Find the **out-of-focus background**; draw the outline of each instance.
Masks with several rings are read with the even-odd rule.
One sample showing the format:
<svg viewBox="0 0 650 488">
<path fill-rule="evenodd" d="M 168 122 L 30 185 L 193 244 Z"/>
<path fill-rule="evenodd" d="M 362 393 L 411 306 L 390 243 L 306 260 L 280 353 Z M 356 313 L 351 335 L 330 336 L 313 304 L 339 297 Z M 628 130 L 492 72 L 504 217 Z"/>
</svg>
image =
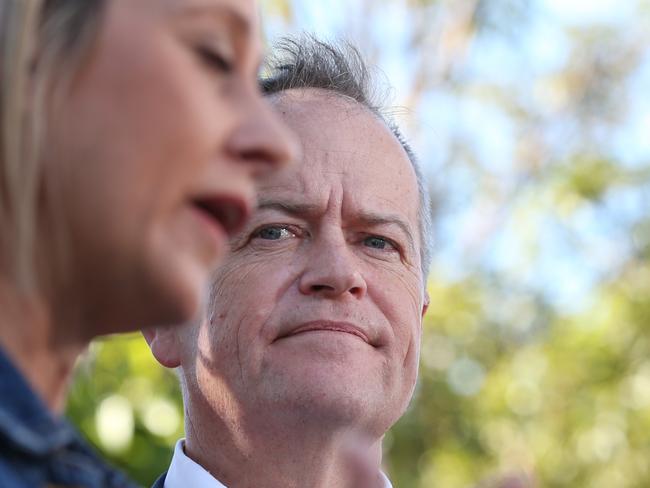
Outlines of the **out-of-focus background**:
<svg viewBox="0 0 650 488">
<path fill-rule="evenodd" d="M 429 286 L 431 305 L 426 320 L 418 391 L 409 412 L 386 437 L 386 466 L 396 488 L 530 487 L 647 488 L 650 484 L 650 0 L 267 0 L 262 2 L 265 34 L 270 43 L 281 34 L 309 31 L 329 39 L 343 38 L 354 41 L 392 87 L 385 101 L 412 141 L 431 180 L 437 231 L 436 253 Z M 174 441 L 182 435 L 182 408 L 175 376 L 156 365 L 139 335 L 95 342 L 79 370 L 67 413 L 101 450 L 145 485 L 167 467 Z"/>
</svg>

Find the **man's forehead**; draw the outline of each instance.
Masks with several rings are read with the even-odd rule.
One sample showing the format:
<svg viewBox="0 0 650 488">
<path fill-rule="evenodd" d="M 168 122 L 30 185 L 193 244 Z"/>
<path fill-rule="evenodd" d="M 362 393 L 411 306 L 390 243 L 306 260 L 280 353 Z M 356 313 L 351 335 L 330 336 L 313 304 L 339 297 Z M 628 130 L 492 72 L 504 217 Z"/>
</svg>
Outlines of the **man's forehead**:
<svg viewBox="0 0 650 488">
<path fill-rule="evenodd" d="M 372 173 L 367 171 L 363 164 L 354 161 L 345 168 L 330 167 L 326 164 L 316 164 L 298 163 L 292 170 L 279 174 L 258 187 L 258 199 L 260 207 L 268 207 L 270 203 L 310 209 L 313 213 L 319 211 L 323 212 L 329 208 L 356 212 L 383 211 L 399 212 L 408 209 L 409 195 L 405 195 L 395 186 L 390 185 L 390 175 Z"/>
<path fill-rule="evenodd" d="M 363 105 L 351 98 L 333 91 L 319 88 L 294 88 L 271 95 L 269 99 L 285 120 L 290 124 L 292 120 L 297 120 L 299 125 L 304 125 L 304 119 L 310 120 L 320 125 L 325 124 L 340 124 L 353 117 L 365 117 L 370 120 L 374 120 L 383 126 L 378 116 Z"/>
<path fill-rule="evenodd" d="M 285 202 L 292 205 L 324 210 L 329 206 L 336 205 L 347 211 L 382 211 L 394 213 L 402 213 L 406 218 L 415 219 L 419 209 L 419 196 L 416 176 L 409 162 L 397 169 L 388 163 L 388 170 L 369 158 L 370 155 L 348 154 L 341 150 L 333 152 L 315 151 L 312 157 L 278 173 L 259 183 L 258 188 L 258 201 Z"/>
<path fill-rule="evenodd" d="M 276 96 L 273 102 L 280 115 L 294 132 L 302 146 L 302 160 L 295 165 L 273 175 L 260 185 L 260 198 L 282 198 L 303 204 L 326 206 L 328 202 L 338 199 L 345 210 L 359 212 L 387 212 L 401 214 L 408 220 L 416 221 L 419 202 L 416 175 L 407 154 L 399 141 L 383 120 L 355 101 L 338 96 L 321 89 L 293 89 Z"/>
<path fill-rule="evenodd" d="M 272 103 L 284 121 L 293 131 L 302 146 L 303 162 L 309 165 L 323 160 L 321 170 L 330 172 L 343 171 L 349 168 L 357 173 L 377 163 L 383 163 L 383 172 L 400 171 L 411 166 L 403 146 L 385 121 L 366 107 L 352 99 L 324 89 L 289 89 L 271 97 Z M 345 159 L 345 165 L 329 164 L 336 163 L 338 159 Z M 367 161 L 370 157 L 374 161 Z"/>
</svg>

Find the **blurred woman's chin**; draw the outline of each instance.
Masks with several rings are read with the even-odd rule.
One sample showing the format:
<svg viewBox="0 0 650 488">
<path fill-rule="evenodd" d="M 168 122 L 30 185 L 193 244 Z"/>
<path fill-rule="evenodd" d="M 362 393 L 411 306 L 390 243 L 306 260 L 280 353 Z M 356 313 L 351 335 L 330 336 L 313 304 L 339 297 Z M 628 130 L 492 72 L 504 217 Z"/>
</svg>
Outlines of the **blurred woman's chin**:
<svg viewBox="0 0 650 488">
<path fill-rule="evenodd" d="M 101 325 L 99 329 L 91 331 L 92 338 L 106 334 L 131 332 L 148 327 L 181 325 L 191 321 L 197 317 L 202 309 L 207 288 L 208 272 L 200 270 L 198 266 L 172 266 L 168 265 L 162 272 L 152 272 L 146 281 L 142 280 L 139 286 L 131 286 L 131 296 L 125 296 L 120 300 L 116 295 L 110 310 L 106 310 L 104 317 L 95 317 L 94 324 Z"/>
<path fill-rule="evenodd" d="M 165 288 L 160 290 L 160 305 L 154 313 L 158 315 L 158 319 L 148 326 L 173 325 L 179 325 L 190 321 L 196 318 L 202 309 L 208 289 L 209 269 L 198 264 L 183 263 L 175 273 L 170 273 L 162 283 L 169 283 Z"/>
</svg>

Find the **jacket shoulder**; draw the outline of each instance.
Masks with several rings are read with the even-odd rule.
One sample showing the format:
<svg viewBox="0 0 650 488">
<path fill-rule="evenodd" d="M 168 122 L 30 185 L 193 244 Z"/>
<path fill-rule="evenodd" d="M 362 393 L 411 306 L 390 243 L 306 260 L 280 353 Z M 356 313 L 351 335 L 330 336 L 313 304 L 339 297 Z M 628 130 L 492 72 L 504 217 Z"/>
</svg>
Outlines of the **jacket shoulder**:
<svg viewBox="0 0 650 488">
<path fill-rule="evenodd" d="M 159 477 L 154 483 L 152 486 L 152 488 L 164 488 L 164 484 L 166 477 L 167 472 L 163 472 Z"/>
</svg>

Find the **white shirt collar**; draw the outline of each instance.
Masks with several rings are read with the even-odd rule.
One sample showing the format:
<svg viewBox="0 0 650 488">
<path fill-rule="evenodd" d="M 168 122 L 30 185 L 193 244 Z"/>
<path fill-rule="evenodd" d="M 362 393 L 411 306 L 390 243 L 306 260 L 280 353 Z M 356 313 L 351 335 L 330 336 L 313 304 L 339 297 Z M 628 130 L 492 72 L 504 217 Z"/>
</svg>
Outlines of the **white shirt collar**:
<svg viewBox="0 0 650 488">
<path fill-rule="evenodd" d="M 380 473 L 385 486 L 382 488 L 393 488 L 393 487 L 390 481 L 383 471 Z"/>
<path fill-rule="evenodd" d="M 184 439 L 180 439 L 175 446 L 173 457 L 165 479 L 164 488 L 185 488 L 189 486 L 196 488 L 227 488 L 213 477 L 210 473 L 197 463 L 188 457 L 184 452 Z M 384 482 L 384 488 L 393 488 L 391 483 L 382 471 L 381 475 Z"/>
<path fill-rule="evenodd" d="M 164 488 L 184 488 L 188 487 L 197 488 L 227 488 L 213 477 L 210 473 L 197 463 L 188 457 L 184 452 L 184 439 L 181 439 L 176 443 L 172 460 L 164 482 Z"/>
</svg>

